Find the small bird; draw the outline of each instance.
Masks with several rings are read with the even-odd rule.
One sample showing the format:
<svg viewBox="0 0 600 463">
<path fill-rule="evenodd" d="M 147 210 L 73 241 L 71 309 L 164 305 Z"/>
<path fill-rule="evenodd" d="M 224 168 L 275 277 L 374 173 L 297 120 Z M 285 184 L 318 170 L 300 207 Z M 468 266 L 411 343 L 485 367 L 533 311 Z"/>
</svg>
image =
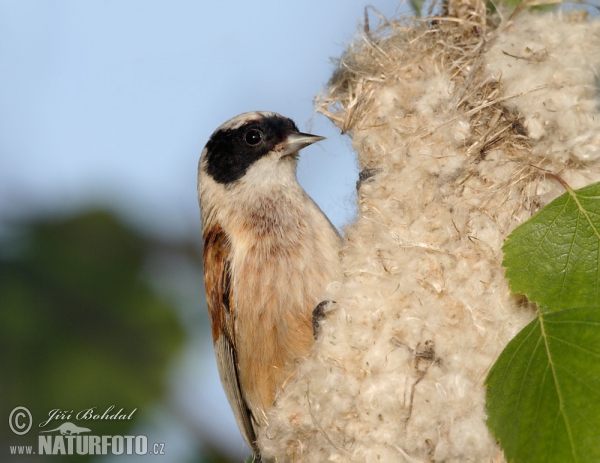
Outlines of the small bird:
<svg viewBox="0 0 600 463">
<path fill-rule="evenodd" d="M 340 235 L 325 215 L 298 183 L 296 173 L 299 150 L 325 138 L 300 132 L 292 120 L 271 112 L 248 112 L 228 120 L 212 134 L 201 155 L 198 171 L 198 190 L 204 245 L 204 274 L 208 309 L 211 320 L 215 353 L 222 383 L 242 434 L 258 461 L 261 453 L 255 441 L 259 428 L 267 424 L 266 413 L 285 381 L 293 375 L 295 362 L 307 353 L 313 343 L 313 311 L 322 300 L 327 283 L 340 279 Z"/>
</svg>

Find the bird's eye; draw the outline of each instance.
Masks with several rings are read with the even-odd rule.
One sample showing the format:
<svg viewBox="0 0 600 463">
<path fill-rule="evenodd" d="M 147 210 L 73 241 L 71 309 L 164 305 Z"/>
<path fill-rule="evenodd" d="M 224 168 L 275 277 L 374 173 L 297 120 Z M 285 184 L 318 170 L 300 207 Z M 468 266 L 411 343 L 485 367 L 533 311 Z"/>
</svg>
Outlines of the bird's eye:
<svg viewBox="0 0 600 463">
<path fill-rule="evenodd" d="M 245 135 L 245 141 L 250 145 L 256 145 L 262 141 L 263 137 L 263 133 L 259 130 L 255 129 L 250 129 Z"/>
</svg>

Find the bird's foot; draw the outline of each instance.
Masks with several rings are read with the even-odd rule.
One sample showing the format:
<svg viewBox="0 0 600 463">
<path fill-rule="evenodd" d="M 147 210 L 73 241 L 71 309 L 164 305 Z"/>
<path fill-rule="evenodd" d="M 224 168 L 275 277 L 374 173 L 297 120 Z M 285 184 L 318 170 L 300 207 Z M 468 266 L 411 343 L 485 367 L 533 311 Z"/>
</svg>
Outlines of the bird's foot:
<svg viewBox="0 0 600 463">
<path fill-rule="evenodd" d="M 378 168 L 375 168 L 371 169 L 366 169 L 362 170 L 359 174 L 359 179 L 356 184 L 357 193 L 359 191 L 363 183 L 367 182 L 369 180 L 374 176 L 382 171 L 383 170 Z"/>
<path fill-rule="evenodd" d="M 312 313 L 313 336 L 316 341 L 319 333 L 320 327 L 320 322 L 324 320 L 334 304 L 336 304 L 336 301 L 329 300 L 325 300 L 318 304 Z"/>
</svg>

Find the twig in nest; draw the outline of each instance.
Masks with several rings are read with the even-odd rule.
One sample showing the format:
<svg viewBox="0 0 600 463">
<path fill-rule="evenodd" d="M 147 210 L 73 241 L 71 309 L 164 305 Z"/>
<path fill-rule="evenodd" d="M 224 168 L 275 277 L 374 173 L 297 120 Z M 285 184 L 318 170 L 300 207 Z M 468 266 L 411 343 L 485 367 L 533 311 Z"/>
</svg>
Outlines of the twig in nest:
<svg viewBox="0 0 600 463">
<path fill-rule="evenodd" d="M 314 415 L 312 410 L 312 406 L 310 398 L 310 394 L 309 385 L 307 387 L 307 398 L 309 411 L 312 421 L 314 425 L 323 435 L 326 439 L 332 446 L 338 450 L 350 453 L 347 449 L 338 446 L 334 443 L 323 429 L 317 422 Z"/>
</svg>

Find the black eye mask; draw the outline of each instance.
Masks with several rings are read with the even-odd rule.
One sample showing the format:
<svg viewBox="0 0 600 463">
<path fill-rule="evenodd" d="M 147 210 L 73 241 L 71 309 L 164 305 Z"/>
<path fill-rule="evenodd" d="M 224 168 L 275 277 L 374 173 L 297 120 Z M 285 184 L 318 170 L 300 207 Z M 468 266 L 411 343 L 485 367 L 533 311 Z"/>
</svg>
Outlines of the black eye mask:
<svg viewBox="0 0 600 463">
<path fill-rule="evenodd" d="M 242 178 L 252 164 L 273 150 L 276 146 L 284 141 L 291 133 L 298 133 L 297 127 L 292 120 L 278 116 L 272 116 L 256 120 L 250 121 L 235 129 L 219 130 L 213 134 L 206 145 L 206 155 L 205 170 L 217 182 L 223 184 L 229 184 Z"/>
</svg>

